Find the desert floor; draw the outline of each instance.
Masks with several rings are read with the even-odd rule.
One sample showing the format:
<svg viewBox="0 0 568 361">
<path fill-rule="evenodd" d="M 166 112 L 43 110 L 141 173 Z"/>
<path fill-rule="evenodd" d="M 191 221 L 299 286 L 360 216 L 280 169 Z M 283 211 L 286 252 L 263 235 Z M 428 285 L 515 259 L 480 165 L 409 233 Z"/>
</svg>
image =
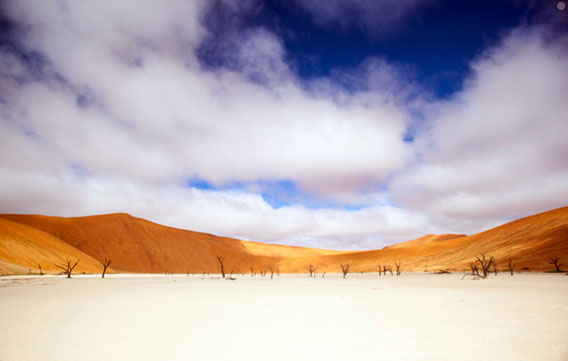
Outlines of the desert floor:
<svg viewBox="0 0 568 361">
<path fill-rule="evenodd" d="M 414 360 L 527 360 L 568 361 L 568 277 L 563 274 L 518 274 L 512 277 L 504 273 L 486 280 L 461 279 L 462 275 L 404 274 L 398 277 L 373 274 L 351 274 L 345 280 L 336 274 L 314 279 L 304 275 L 285 275 L 272 279 L 239 275 L 235 281 L 200 276 L 111 275 L 104 279 L 79 275 L 72 279 L 57 277 L 0 277 L 0 360 L 201 360 Z"/>
</svg>

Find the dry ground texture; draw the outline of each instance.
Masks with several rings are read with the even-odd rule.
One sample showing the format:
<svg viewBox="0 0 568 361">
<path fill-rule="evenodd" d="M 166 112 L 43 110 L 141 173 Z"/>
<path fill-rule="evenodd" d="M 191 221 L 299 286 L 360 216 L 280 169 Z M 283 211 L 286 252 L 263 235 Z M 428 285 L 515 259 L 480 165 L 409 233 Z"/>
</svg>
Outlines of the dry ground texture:
<svg viewBox="0 0 568 361">
<path fill-rule="evenodd" d="M 95 276 L 77 276 L 69 280 L 58 276 L 28 277 L 0 277 L 0 361 L 34 360 L 200 360 L 342 360 L 438 360 L 489 360 L 568 361 L 568 277 L 563 274 L 526 273 L 511 276 L 503 273 L 484 280 L 461 279 L 461 273 L 441 275 L 404 273 L 400 276 L 379 276 L 375 274 L 349 274 L 345 280 L 338 274 L 327 274 L 324 279 L 298 274 L 270 278 L 239 276 L 234 281 L 202 276 L 110 275 L 105 280 Z"/>
</svg>

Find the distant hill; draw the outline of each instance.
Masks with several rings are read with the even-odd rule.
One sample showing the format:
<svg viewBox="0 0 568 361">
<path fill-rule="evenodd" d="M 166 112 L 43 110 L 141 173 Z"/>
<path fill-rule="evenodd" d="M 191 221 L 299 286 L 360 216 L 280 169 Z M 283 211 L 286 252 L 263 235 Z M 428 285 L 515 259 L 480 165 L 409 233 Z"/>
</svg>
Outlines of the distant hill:
<svg viewBox="0 0 568 361">
<path fill-rule="evenodd" d="M 534 270 L 549 270 L 548 259 L 553 256 L 559 257 L 568 265 L 568 206 L 524 218 L 474 235 L 428 235 L 379 250 L 363 251 L 335 251 L 250 242 L 164 226 L 125 214 L 115 214 L 69 218 L 34 215 L 0 215 L 0 273 L 7 274 L 35 272 L 40 262 L 46 271 L 56 272 L 53 263 L 68 258 L 81 260 L 78 272 L 100 272 L 98 261 L 108 257 L 112 258 L 112 268 L 118 272 L 155 273 L 173 272 L 178 273 L 216 273 L 220 271 L 215 255 L 225 256 L 225 268 L 228 273 L 250 273 L 249 267 L 254 266 L 257 271 L 272 267 L 283 272 L 306 272 L 307 265 L 312 264 L 321 272 L 339 272 L 339 264 L 349 263 L 353 271 L 376 271 L 378 263 L 392 265 L 395 260 L 400 260 L 405 271 L 417 271 L 445 269 L 463 270 L 478 254 L 485 253 L 496 257 L 499 264 L 505 267 L 507 258 L 512 256 L 517 262 L 518 268 L 528 267 Z"/>
</svg>

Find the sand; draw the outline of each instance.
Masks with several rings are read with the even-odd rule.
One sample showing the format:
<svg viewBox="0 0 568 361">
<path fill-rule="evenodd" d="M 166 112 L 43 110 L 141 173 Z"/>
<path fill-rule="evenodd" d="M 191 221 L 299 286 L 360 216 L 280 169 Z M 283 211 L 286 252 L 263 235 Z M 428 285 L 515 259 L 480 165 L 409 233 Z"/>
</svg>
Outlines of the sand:
<svg viewBox="0 0 568 361">
<path fill-rule="evenodd" d="M 336 274 L 314 279 L 304 275 L 283 275 L 274 279 L 245 276 L 233 281 L 198 276 L 110 275 L 105 280 L 91 276 L 78 276 L 70 280 L 55 276 L 33 277 L 0 277 L 0 361 L 32 360 L 247 360 L 438 360 L 528 360 L 568 361 L 568 277 L 563 274 L 528 273 L 511 276 L 504 274 L 484 280 L 461 279 L 462 274 L 446 275 L 415 274 L 380 277 L 375 274 L 351 274 L 344 280 Z"/>
<path fill-rule="evenodd" d="M 520 219 L 483 232 L 468 236 L 451 234 L 441 235 L 429 235 L 382 249 L 351 251 L 337 251 L 252 242 L 168 227 L 126 214 L 114 214 L 69 218 L 35 215 L 0 215 L 0 274 L 27 274 L 37 272 L 39 262 L 48 272 L 59 271 L 53 264 L 66 259 L 81 260 L 76 272 L 101 272 L 100 263 L 107 257 L 112 259 L 111 270 L 126 273 L 154 273 L 219 272 L 218 256 L 225 257 L 225 270 L 241 273 L 248 272 L 250 265 L 259 271 L 270 268 L 279 269 L 284 273 L 305 273 L 310 264 L 323 272 L 340 272 L 340 264 L 350 264 L 352 271 L 375 272 L 377 264 L 393 266 L 396 260 L 401 262 L 405 271 L 463 270 L 482 253 L 495 257 L 499 268 L 504 269 L 511 257 L 517 265 L 517 269 L 529 268 L 533 271 L 545 271 L 553 269 L 548 262 L 551 257 L 559 257 L 565 264 L 568 257 L 568 207 L 564 207 Z"/>
</svg>

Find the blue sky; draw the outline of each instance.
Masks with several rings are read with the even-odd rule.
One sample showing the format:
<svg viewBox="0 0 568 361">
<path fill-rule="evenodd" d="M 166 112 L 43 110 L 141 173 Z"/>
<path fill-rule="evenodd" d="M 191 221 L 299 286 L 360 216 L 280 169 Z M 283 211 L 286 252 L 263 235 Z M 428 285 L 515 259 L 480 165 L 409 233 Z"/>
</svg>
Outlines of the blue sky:
<svg viewBox="0 0 568 361">
<path fill-rule="evenodd" d="M 556 1 L 511 0 L 507 1 L 394 0 L 176 1 L 169 3 L 126 1 L 40 2 L 24 0 L 2 2 L 0 15 L 0 212 L 48 214 L 66 216 L 126 212 L 167 225 L 241 238 L 298 245 L 345 249 L 377 248 L 430 233 L 475 233 L 509 220 L 566 205 L 568 185 L 567 105 L 568 87 L 567 13 L 556 10 Z"/>
</svg>

